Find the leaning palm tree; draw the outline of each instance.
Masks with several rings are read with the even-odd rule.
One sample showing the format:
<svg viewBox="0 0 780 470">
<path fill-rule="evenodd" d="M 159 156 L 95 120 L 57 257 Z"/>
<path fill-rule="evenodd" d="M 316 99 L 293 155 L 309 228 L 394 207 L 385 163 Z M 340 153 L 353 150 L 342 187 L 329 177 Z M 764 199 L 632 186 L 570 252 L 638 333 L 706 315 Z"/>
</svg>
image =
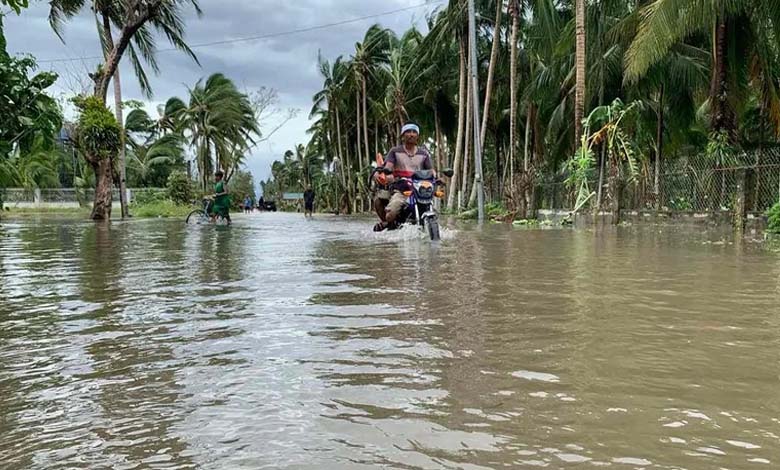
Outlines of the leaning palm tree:
<svg viewBox="0 0 780 470">
<path fill-rule="evenodd" d="M 141 64 L 141 57 L 156 71 L 154 32 L 162 34 L 177 48 L 184 51 L 194 58 L 194 55 L 184 41 L 183 6 L 192 6 L 198 15 L 202 14 L 197 0 L 137 0 L 131 1 L 101 0 L 51 0 L 49 18 L 51 26 L 60 38 L 64 21 L 75 17 L 88 8 L 94 13 L 99 25 L 100 39 L 104 52 L 104 62 L 91 77 L 94 82 L 94 96 L 105 105 L 109 84 L 116 75 L 120 62 L 127 52 L 134 67 L 142 88 L 150 93 L 149 82 Z M 97 174 L 95 199 L 91 216 L 96 220 L 110 219 L 111 210 L 113 169 L 114 155 L 96 155 L 88 152 L 85 156 Z M 117 29 L 116 38 L 111 29 Z"/>
<path fill-rule="evenodd" d="M 235 167 L 236 156 L 246 153 L 255 143 L 255 139 L 261 135 L 255 114 L 247 95 L 240 92 L 233 82 L 222 74 L 214 74 L 205 81 L 199 81 L 190 91 L 189 103 L 186 109 L 180 111 L 181 127 L 190 138 L 190 143 L 196 150 L 196 160 L 203 190 L 207 188 L 210 174 L 216 169 L 231 171 Z"/>
</svg>

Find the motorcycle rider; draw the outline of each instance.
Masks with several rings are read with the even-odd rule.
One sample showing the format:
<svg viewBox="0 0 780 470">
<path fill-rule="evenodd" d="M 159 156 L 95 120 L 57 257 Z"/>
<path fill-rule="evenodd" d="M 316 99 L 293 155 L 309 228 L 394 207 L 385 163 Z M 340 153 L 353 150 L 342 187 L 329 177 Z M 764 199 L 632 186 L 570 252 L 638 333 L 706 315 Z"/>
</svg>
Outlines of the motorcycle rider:
<svg viewBox="0 0 780 470">
<path fill-rule="evenodd" d="M 420 129 L 417 124 L 410 122 L 402 126 L 401 135 L 402 145 L 392 148 L 385 157 L 384 167 L 392 171 L 392 175 L 387 175 L 386 181 L 392 189 L 391 197 L 385 208 L 385 219 L 374 226 L 374 231 L 381 231 L 390 227 L 394 228 L 398 217 L 407 205 L 407 199 L 400 190 L 396 189 L 393 184 L 398 179 L 412 177 L 417 170 L 433 170 L 432 158 L 428 150 L 423 146 L 418 146 Z M 377 198 L 374 202 L 376 208 L 381 202 Z M 386 176 L 381 173 L 377 173 L 376 180 L 380 182 L 379 175 Z"/>
</svg>

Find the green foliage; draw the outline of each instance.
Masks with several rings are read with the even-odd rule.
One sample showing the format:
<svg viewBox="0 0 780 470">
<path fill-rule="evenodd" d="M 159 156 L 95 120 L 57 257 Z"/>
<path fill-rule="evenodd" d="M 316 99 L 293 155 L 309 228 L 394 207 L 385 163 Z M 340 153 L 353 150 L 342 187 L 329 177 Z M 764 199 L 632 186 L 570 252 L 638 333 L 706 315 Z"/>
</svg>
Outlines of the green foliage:
<svg viewBox="0 0 780 470">
<path fill-rule="evenodd" d="M 527 227 L 531 228 L 531 227 L 535 228 L 540 226 L 540 223 L 538 219 L 520 219 L 522 220 L 517 220 L 513 222 L 513 225 L 516 226 Z"/>
<path fill-rule="evenodd" d="M 731 139 L 728 133 L 724 131 L 716 131 L 711 134 L 706 149 L 706 153 L 711 160 L 719 167 L 723 168 L 735 163 L 736 148 L 731 144 Z"/>
<path fill-rule="evenodd" d="M 184 137 L 176 131 L 165 130 L 159 123 L 154 121 L 144 110 L 136 109 L 127 114 L 124 127 L 126 134 L 128 170 L 128 179 L 131 185 L 138 187 L 160 187 L 165 185 L 170 174 L 174 171 L 184 169 Z"/>
<path fill-rule="evenodd" d="M 159 66 L 156 55 L 158 49 L 155 38 L 164 37 L 176 49 L 180 50 L 199 64 L 195 54 L 184 41 L 186 13 L 184 7 L 191 6 L 198 16 L 203 15 L 197 0 L 176 0 L 133 2 L 119 1 L 110 2 L 78 0 L 47 0 L 50 6 L 49 23 L 56 34 L 62 39 L 64 22 L 85 13 L 94 14 L 99 26 L 100 45 L 104 45 L 104 32 L 100 26 L 100 17 L 104 8 L 108 10 L 109 19 L 116 30 L 132 31 L 128 47 L 122 51 L 120 59 L 128 59 L 136 75 L 142 93 L 148 98 L 152 97 L 151 86 L 144 65 L 148 66 L 155 72 L 159 72 Z M 103 63 L 98 68 L 98 75 L 103 74 Z M 140 17 L 144 18 L 139 24 L 132 25 Z"/>
<path fill-rule="evenodd" d="M 78 122 L 77 138 L 81 149 L 89 159 L 98 160 L 108 158 L 117 153 L 120 146 L 120 139 L 121 133 L 120 128 L 113 113 L 104 105 L 100 99 L 94 96 L 74 98 L 73 102 L 80 111 Z"/>
<path fill-rule="evenodd" d="M 590 197 L 591 193 L 588 182 L 592 175 L 595 164 L 595 157 L 591 148 L 588 144 L 587 134 L 585 132 L 582 137 L 582 143 L 577 152 L 567 163 L 567 167 L 569 175 L 565 182 L 568 187 L 576 189 L 577 193 L 577 206 L 581 206 Z"/>
<path fill-rule="evenodd" d="M 0 13 L 0 188 L 15 185 L 30 187 L 58 185 L 56 165 L 52 157 L 53 153 L 52 145 L 54 137 L 62 125 L 62 113 L 55 100 L 46 94 L 46 90 L 52 86 L 58 75 L 47 72 L 32 74 L 36 67 L 36 61 L 31 57 L 10 57 L 6 50 L 6 43 L 3 31 L 3 17 Z M 27 0 L 3 0 L 2 3 L 9 6 L 19 13 L 20 9 L 27 6 Z M 0 194 L 0 211 L 4 210 L 2 194 Z"/>
<path fill-rule="evenodd" d="M 691 211 L 693 208 L 691 201 L 687 198 L 683 197 L 678 197 L 670 200 L 669 203 L 669 208 L 676 211 Z"/>
<path fill-rule="evenodd" d="M 0 0 L 0 5 L 7 5 L 18 14 L 20 13 L 23 8 L 28 8 L 29 4 L 28 0 Z"/>
<path fill-rule="evenodd" d="M 245 157 L 251 147 L 255 144 L 261 133 L 255 111 L 247 95 L 241 92 L 232 80 L 221 74 L 213 74 L 204 81 L 200 81 L 190 91 L 189 104 L 183 108 L 179 108 L 178 104 L 183 104 L 182 100 L 176 98 L 168 101 L 177 108 L 172 118 L 176 123 L 176 127 L 184 132 L 195 150 L 202 189 L 206 189 L 210 176 L 214 173 L 216 162 L 220 163 L 221 169 L 228 175 L 236 171 L 243 165 Z"/>
<path fill-rule="evenodd" d="M 150 189 L 144 189 L 146 190 L 137 191 L 133 196 L 133 205 L 143 205 L 156 203 L 169 200 L 168 193 L 166 190 Z"/>
<path fill-rule="evenodd" d="M 166 187 L 168 196 L 174 203 L 182 205 L 191 203 L 192 201 L 196 199 L 196 192 L 193 184 L 186 173 L 182 171 L 174 171 L 168 178 Z"/>
<path fill-rule="evenodd" d="M 62 126 L 62 113 L 55 100 L 46 94 L 47 90 L 57 81 L 57 75 L 49 72 L 33 73 L 37 66 L 35 60 L 28 56 L 15 58 L 8 55 L 5 49 L 5 42 L 2 34 L 2 18 L 0 14 L 0 160 L 15 150 L 24 152 L 31 147 L 36 138 L 45 138 L 51 141 Z"/>
<path fill-rule="evenodd" d="M 251 173 L 242 171 L 237 171 L 232 177 L 228 185 L 229 191 L 231 195 L 231 203 L 234 209 L 237 209 L 247 195 L 251 197 L 253 201 L 256 201 L 254 178 Z"/>
<path fill-rule="evenodd" d="M 768 230 L 772 233 L 780 234 L 780 203 L 776 203 L 767 213 L 768 219 Z"/>
</svg>

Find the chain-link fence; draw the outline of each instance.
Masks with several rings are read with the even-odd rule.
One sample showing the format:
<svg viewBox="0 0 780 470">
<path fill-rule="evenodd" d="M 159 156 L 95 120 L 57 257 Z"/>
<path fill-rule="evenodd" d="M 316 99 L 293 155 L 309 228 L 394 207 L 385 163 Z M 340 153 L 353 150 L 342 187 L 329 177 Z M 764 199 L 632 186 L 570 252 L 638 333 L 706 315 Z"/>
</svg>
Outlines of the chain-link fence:
<svg viewBox="0 0 780 470">
<path fill-rule="evenodd" d="M 621 210 L 657 210 L 687 212 L 716 212 L 733 211 L 739 196 L 744 196 L 747 212 L 762 213 L 780 201 L 780 148 L 770 148 L 741 153 L 732 157 L 727 161 L 719 163 L 704 155 L 672 158 L 663 161 L 657 180 L 653 169 L 648 166 L 632 181 L 621 181 L 619 194 Z M 537 179 L 536 200 L 538 209 L 561 210 L 571 210 L 576 204 L 576 192 L 565 183 L 565 175 L 554 175 L 541 181 Z M 602 210 L 609 207 L 608 177 L 602 179 L 601 196 L 599 200 L 599 182 L 597 177 L 588 182 L 590 189 L 596 194 L 585 207 L 592 209 L 601 201 Z"/>
</svg>

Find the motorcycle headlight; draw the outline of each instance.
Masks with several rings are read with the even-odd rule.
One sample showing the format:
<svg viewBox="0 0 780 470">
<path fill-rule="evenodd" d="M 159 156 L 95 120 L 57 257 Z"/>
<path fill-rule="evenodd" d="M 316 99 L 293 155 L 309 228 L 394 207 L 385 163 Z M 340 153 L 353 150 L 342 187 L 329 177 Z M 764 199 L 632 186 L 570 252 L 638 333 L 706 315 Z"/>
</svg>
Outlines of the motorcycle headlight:
<svg viewBox="0 0 780 470">
<path fill-rule="evenodd" d="M 419 199 L 432 199 L 434 195 L 434 189 L 433 185 L 428 182 L 423 182 L 416 188 Z"/>
</svg>

